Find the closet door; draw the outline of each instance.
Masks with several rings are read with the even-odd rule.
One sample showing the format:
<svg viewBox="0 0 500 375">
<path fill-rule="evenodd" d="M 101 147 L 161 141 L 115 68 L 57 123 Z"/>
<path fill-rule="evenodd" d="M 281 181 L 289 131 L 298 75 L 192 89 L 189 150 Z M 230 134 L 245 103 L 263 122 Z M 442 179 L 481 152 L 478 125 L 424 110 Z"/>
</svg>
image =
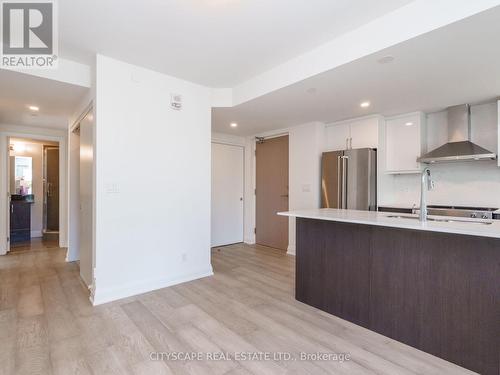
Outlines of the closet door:
<svg viewBox="0 0 500 375">
<path fill-rule="evenodd" d="M 243 200 L 244 194 L 244 147 L 212 143 L 212 176 L 211 209 L 211 247 L 220 246 L 235 243 L 243 242 L 243 210 L 244 204 Z"/>
</svg>

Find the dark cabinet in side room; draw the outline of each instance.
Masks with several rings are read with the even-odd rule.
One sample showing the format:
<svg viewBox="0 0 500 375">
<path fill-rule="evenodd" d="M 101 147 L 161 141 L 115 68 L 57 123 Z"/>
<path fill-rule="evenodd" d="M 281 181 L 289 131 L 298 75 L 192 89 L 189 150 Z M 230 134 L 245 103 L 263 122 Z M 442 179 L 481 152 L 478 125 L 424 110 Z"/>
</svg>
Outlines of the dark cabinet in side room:
<svg viewBox="0 0 500 375">
<path fill-rule="evenodd" d="M 21 242 L 30 241 L 31 235 L 31 203 L 23 199 L 21 200 L 15 199 L 13 195 L 10 207 L 10 243 L 13 244 Z"/>
</svg>

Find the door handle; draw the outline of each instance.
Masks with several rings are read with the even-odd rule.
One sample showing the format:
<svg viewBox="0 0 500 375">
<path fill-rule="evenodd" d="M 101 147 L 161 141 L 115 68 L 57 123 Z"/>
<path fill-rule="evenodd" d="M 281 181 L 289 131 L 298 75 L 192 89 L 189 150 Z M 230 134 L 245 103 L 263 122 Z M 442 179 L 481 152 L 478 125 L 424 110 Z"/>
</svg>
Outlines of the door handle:
<svg viewBox="0 0 500 375">
<path fill-rule="evenodd" d="M 11 205 L 11 213 L 14 213 L 14 208 L 12 202 Z"/>
<path fill-rule="evenodd" d="M 280 195 L 280 197 L 287 197 L 288 199 L 289 195 L 287 194 L 283 194 L 285 195 Z"/>
<path fill-rule="evenodd" d="M 342 179 L 342 208 L 347 209 L 347 172 L 348 156 L 344 156 L 343 158 L 343 162 L 342 166 L 343 170 Z"/>
<path fill-rule="evenodd" d="M 352 136 L 350 139 L 350 149 L 352 149 Z"/>
<path fill-rule="evenodd" d="M 340 168 L 340 161 L 342 157 L 340 156 L 338 156 L 337 165 L 337 178 L 338 190 L 337 188 L 338 193 L 337 200 L 337 204 L 338 208 L 342 208 L 341 199 L 341 187 Z"/>
</svg>

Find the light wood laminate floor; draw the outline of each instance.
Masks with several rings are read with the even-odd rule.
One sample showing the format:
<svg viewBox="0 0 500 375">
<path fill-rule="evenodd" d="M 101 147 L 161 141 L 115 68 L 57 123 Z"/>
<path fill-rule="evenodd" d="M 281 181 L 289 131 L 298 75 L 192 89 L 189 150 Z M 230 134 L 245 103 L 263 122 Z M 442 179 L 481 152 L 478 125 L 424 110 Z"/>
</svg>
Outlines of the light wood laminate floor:
<svg viewBox="0 0 500 375">
<path fill-rule="evenodd" d="M 294 258 L 272 249 L 238 244 L 213 250 L 214 276 L 95 307 L 90 306 L 87 293 L 79 281 L 78 263 L 64 263 L 65 251 L 57 248 L 9 254 L 0 258 L 0 374 L 273 374 L 431 374 L 439 375 L 472 373 L 452 364 L 359 327 L 294 300 Z M 253 360 L 197 361 L 151 361 L 150 352 L 204 352 L 243 356 L 247 352 L 315 353 L 349 353 L 352 360 L 341 362 L 329 361 L 275 360 L 261 361 Z"/>
</svg>

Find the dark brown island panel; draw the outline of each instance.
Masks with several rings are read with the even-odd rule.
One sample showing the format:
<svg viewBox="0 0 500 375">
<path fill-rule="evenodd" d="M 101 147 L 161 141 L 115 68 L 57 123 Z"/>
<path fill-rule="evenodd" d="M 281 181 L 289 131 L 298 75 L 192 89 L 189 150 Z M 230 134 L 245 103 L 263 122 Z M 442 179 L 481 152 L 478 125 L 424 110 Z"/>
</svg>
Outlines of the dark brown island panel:
<svg viewBox="0 0 500 375">
<path fill-rule="evenodd" d="M 500 239 L 348 223 L 313 219 L 297 218 L 296 281 L 296 299 L 302 302 L 379 333 L 484 375 L 498 375 L 500 371 L 499 361 L 500 339 Z"/>
</svg>

